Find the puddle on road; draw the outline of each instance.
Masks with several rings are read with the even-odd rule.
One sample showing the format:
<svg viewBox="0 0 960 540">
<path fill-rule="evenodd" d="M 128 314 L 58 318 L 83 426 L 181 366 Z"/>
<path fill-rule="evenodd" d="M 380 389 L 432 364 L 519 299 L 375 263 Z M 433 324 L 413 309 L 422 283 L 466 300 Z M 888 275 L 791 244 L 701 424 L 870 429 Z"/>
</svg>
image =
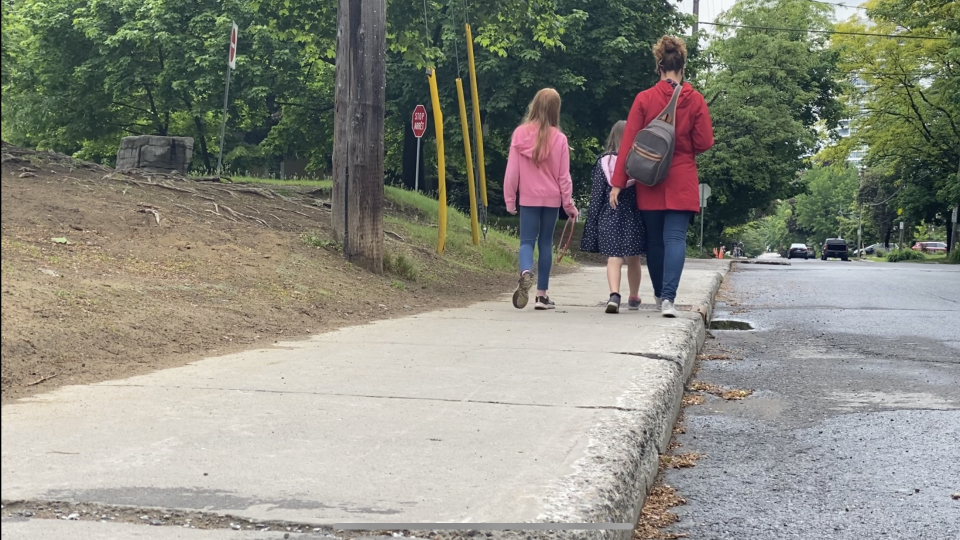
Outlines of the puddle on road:
<svg viewBox="0 0 960 540">
<path fill-rule="evenodd" d="M 756 328 L 750 323 L 745 321 L 717 319 L 710 322 L 710 330 L 753 330 Z"/>
</svg>

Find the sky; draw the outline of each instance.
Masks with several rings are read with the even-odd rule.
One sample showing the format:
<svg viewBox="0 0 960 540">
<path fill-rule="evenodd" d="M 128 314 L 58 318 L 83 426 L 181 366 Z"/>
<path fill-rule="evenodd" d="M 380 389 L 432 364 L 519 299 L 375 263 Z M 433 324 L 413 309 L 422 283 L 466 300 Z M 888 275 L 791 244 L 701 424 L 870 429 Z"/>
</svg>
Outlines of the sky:
<svg viewBox="0 0 960 540">
<path fill-rule="evenodd" d="M 733 6 L 736 0 L 700 0 L 700 20 L 710 22 L 714 21 L 719 14 Z M 862 10 L 853 9 L 844 7 L 837 7 L 835 11 L 835 19 L 839 21 L 845 20 L 851 16 Z M 681 11 L 688 14 L 692 14 L 693 10 L 693 0 L 681 0 L 677 2 Z M 842 4 L 855 6 L 860 4 L 862 0 L 823 0 L 836 4 Z"/>
</svg>

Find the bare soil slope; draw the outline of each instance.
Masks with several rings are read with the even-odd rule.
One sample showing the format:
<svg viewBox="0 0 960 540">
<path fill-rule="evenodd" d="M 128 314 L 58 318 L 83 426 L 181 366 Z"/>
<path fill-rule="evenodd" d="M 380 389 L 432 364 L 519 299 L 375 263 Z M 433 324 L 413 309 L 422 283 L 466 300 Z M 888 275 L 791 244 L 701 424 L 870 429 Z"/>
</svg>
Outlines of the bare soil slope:
<svg viewBox="0 0 960 540">
<path fill-rule="evenodd" d="M 510 275 L 437 254 L 428 243 L 396 230 L 386 236 L 394 274 L 375 276 L 344 262 L 331 238 L 329 211 L 315 188 L 222 184 L 140 172 L 119 172 L 52 153 L 34 152 L 3 144 L 2 175 L 2 402 L 65 385 L 120 378 L 235 350 L 268 345 L 277 340 L 321 332 L 346 325 L 479 300 L 510 289 Z M 420 223 L 413 228 L 430 227 L 415 211 L 393 207 L 387 224 Z"/>
</svg>

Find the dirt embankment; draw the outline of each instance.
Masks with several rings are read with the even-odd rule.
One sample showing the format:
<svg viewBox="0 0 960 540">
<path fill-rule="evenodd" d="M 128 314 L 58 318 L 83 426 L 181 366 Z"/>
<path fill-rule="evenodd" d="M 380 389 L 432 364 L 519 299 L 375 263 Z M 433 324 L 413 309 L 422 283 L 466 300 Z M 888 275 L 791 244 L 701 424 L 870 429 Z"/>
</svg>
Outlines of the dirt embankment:
<svg viewBox="0 0 960 540">
<path fill-rule="evenodd" d="M 331 238 L 329 209 L 306 188 L 223 184 L 144 173 L 121 173 L 56 154 L 30 151 L 4 144 L 2 171 L 2 395 L 3 403 L 60 386 L 120 378 L 245 348 L 268 346 L 275 341 L 330 330 L 341 326 L 476 301 L 510 289 L 509 275 L 467 268 L 402 235 L 387 235 L 388 251 L 403 258 L 398 275 L 373 276 L 344 261 Z M 417 219 L 394 208 L 394 216 Z"/>
</svg>

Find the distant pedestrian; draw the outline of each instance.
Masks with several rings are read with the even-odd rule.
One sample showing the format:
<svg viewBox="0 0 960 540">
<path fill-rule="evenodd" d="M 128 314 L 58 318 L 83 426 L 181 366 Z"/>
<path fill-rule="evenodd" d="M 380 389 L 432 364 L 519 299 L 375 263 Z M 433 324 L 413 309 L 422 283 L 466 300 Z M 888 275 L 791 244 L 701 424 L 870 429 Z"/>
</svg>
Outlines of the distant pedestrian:
<svg viewBox="0 0 960 540">
<path fill-rule="evenodd" d="M 626 155 L 633 150 L 633 144 L 637 134 L 661 113 L 670 101 L 677 85 L 682 84 L 675 119 L 675 147 L 668 175 L 663 182 L 653 187 L 637 184 L 636 201 L 646 227 L 648 244 L 647 264 L 658 306 L 665 317 L 677 317 L 674 304 L 684 264 L 687 228 L 694 214 L 699 212 L 699 185 L 695 156 L 711 148 L 714 143 L 713 130 L 708 108 L 703 96 L 688 83 L 681 83 L 688 53 L 682 39 L 664 35 L 653 48 L 661 81 L 637 95 L 629 113 L 613 177 L 610 204 L 616 206 L 620 191 L 626 188 L 628 180 L 625 170 Z"/>
<path fill-rule="evenodd" d="M 628 308 L 636 311 L 641 305 L 639 290 L 642 273 L 640 255 L 646 252 L 646 234 L 642 218 L 637 207 L 633 202 L 636 198 L 636 188 L 632 180 L 628 180 L 626 188 L 620 194 L 621 199 L 632 204 L 621 204 L 614 208 L 609 204 L 609 195 L 612 188 L 611 181 L 617 160 L 617 156 L 626 122 L 621 120 L 613 126 L 607 140 L 605 151 L 598 159 L 592 171 L 592 186 L 590 203 L 581 241 L 581 251 L 607 255 L 607 277 L 610 293 L 605 313 L 618 313 L 621 303 L 620 287 L 623 264 L 626 260 L 629 291 Z"/>
<path fill-rule="evenodd" d="M 536 280 L 537 284 L 535 310 L 553 309 L 555 305 L 547 293 L 553 254 L 553 234 L 559 215 L 559 207 L 563 207 L 569 219 L 576 220 L 578 212 L 572 201 L 572 182 L 569 170 L 569 149 L 566 136 L 561 132 L 559 127 L 561 100 L 557 90 L 546 88 L 539 91 L 529 105 L 527 114 L 522 123 L 513 133 L 504 181 L 504 197 L 508 213 L 517 214 L 519 193 L 520 237 L 519 263 L 520 275 L 513 297 L 513 305 L 520 310 L 526 306 L 535 277 L 533 271 L 533 253 L 535 243 L 539 251 Z"/>
</svg>

